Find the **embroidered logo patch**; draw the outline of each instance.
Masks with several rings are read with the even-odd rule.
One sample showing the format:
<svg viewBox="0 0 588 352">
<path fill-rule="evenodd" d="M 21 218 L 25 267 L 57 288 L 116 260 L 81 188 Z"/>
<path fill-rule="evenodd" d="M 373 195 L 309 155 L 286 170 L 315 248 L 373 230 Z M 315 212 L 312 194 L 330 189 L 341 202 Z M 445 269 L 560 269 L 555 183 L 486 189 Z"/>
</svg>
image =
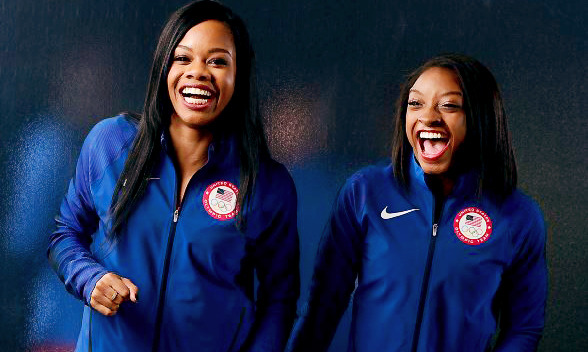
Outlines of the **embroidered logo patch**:
<svg viewBox="0 0 588 352">
<path fill-rule="evenodd" d="M 488 215 L 483 211 L 475 207 L 469 207 L 460 211 L 456 216 L 454 220 L 454 231 L 457 237 L 463 242 L 469 245 L 478 245 L 488 240 L 492 232 L 492 223 Z"/>
<path fill-rule="evenodd" d="M 235 217 L 238 212 L 236 205 L 237 201 L 238 189 L 235 185 L 227 181 L 217 181 L 207 187 L 204 193 L 202 201 L 205 209 L 211 217 L 222 221 L 229 220 Z"/>
</svg>

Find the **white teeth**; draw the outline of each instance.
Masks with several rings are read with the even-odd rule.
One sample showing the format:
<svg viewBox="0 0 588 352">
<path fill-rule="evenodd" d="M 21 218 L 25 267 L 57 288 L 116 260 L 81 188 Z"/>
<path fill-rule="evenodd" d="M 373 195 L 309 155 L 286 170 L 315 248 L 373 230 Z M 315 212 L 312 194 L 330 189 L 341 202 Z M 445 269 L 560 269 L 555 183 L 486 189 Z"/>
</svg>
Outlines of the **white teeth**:
<svg viewBox="0 0 588 352">
<path fill-rule="evenodd" d="M 184 97 L 185 101 L 191 104 L 197 104 L 199 105 L 206 104 L 208 100 L 206 99 L 201 99 L 190 97 Z"/>
<path fill-rule="evenodd" d="M 423 132 L 420 132 L 420 138 L 427 139 L 439 139 L 443 138 L 443 135 L 441 133 L 427 132 Z"/>
<path fill-rule="evenodd" d="M 209 91 L 194 87 L 187 87 L 183 88 L 181 93 L 184 94 L 201 95 L 210 96 L 212 95 L 210 91 Z"/>
</svg>

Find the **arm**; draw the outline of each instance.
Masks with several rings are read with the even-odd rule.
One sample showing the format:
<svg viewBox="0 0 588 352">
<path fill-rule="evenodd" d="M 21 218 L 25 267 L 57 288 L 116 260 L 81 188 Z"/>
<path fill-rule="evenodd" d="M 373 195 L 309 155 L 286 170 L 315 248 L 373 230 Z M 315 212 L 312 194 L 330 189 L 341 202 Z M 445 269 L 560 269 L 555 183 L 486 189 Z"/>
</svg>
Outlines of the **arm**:
<svg viewBox="0 0 588 352">
<path fill-rule="evenodd" d="M 99 221 L 91 190 L 92 183 L 96 182 L 97 176 L 102 174 L 113 158 L 120 155 L 121 145 L 112 141 L 123 141 L 123 146 L 132 141 L 134 125 L 129 124 L 123 116 L 104 120 L 94 127 L 85 140 L 77 164 L 75 174 L 69 185 L 68 191 L 61 205 L 59 213 L 56 217 L 57 230 L 51 235 L 47 253 L 50 262 L 69 292 L 104 315 L 115 315 L 121 302 L 127 300 L 136 301 L 138 289 L 130 280 L 108 272 L 104 266 L 95 259 L 90 249 L 92 234 L 96 231 Z"/>
<path fill-rule="evenodd" d="M 355 282 L 360 265 L 363 239 L 363 230 L 358 219 L 357 206 L 354 195 L 355 191 L 353 183 L 348 183 L 341 190 L 320 242 L 306 310 L 297 322 L 289 342 L 287 350 L 292 352 L 297 351 L 327 351 L 338 326 L 339 321 L 349 304 L 350 297 L 355 287 Z"/>
<path fill-rule="evenodd" d="M 98 217 L 94 208 L 90 188 L 90 151 L 93 140 L 91 132 L 84 143 L 76 168 L 75 174 L 71 181 L 66 195 L 61 205 L 60 210 L 55 219 L 57 228 L 50 238 L 47 254 L 51 264 L 68 291 L 77 298 L 90 305 L 90 295 L 97 281 L 107 272 L 105 268 L 93 258 L 89 248 L 91 241 L 91 234 L 95 232 L 98 222 Z"/>
<path fill-rule="evenodd" d="M 269 226 L 255 243 L 254 256 L 254 262 L 259 282 L 257 294 L 255 322 L 243 350 L 264 352 L 277 351 L 282 352 L 296 315 L 296 302 L 298 298 L 300 288 L 299 265 L 299 242 L 297 226 L 297 200 L 294 185 L 289 175 L 287 175 L 287 184 L 276 187 L 271 187 L 275 190 L 272 195 L 267 195 L 262 201 L 277 207 L 273 217 L 269 216 L 264 220 L 271 219 Z"/>
<path fill-rule="evenodd" d="M 513 262 L 503 276 L 501 288 L 503 298 L 502 302 L 500 320 L 500 332 L 495 350 L 503 352 L 512 351 L 535 351 L 543 331 L 546 299 L 547 295 L 547 271 L 545 259 L 545 230 L 543 220 L 539 211 L 536 207 L 525 211 L 526 221 L 528 225 L 526 231 L 521 234 L 522 240 L 516 253 Z"/>
</svg>

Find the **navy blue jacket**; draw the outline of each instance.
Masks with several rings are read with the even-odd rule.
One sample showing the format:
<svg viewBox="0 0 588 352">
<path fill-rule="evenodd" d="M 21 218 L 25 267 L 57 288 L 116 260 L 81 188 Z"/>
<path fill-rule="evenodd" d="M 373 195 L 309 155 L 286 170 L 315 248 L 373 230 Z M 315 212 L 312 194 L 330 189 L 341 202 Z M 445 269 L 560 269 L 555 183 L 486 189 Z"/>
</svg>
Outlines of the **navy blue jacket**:
<svg viewBox="0 0 588 352">
<path fill-rule="evenodd" d="M 358 172 L 348 180 L 341 190 L 320 245 L 308 303 L 293 332 L 288 351 L 326 351 L 342 314 L 352 299 L 352 320 L 349 339 L 349 351 L 428 351 L 469 352 L 490 350 L 500 311 L 500 332 L 495 347 L 496 351 L 534 351 L 542 334 L 547 288 L 547 273 L 545 259 L 545 233 L 542 215 L 535 203 L 517 190 L 502 201 L 489 194 L 477 195 L 477 176 L 473 173 L 463 174 L 446 200 L 437 204 L 419 165 L 413 159 L 408 190 L 399 186 L 393 175 L 392 167 L 369 167 Z M 435 205 L 439 208 L 435 217 Z"/>
<path fill-rule="evenodd" d="M 110 223 L 109 209 L 114 188 L 123 167 L 136 133 L 136 124 L 126 116 L 118 116 L 101 122 L 94 127 L 84 142 L 75 173 L 56 219 L 57 229 L 51 236 L 48 252 L 50 261 L 69 292 L 86 303 L 76 351 L 235 351 L 239 350 L 266 351 L 282 351 L 295 316 L 296 302 L 299 291 L 299 251 L 296 212 L 296 193 L 292 179 L 285 168 L 273 160 L 261 160 L 258 177 L 248 210 L 246 231 L 242 232 L 236 228 L 235 205 L 239 180 L 239 155 L 234 138 L 215 138 L 209 147 L 207 164 L 194 175 L 185 193 L 179 212 L 175 213 L 175 199 L 177 192 L 176 170 L 167 152 L 165 133 L 162 138 L 163 147 L 148 182 L 147 189 L 121 230 L 120 239 L 114 243 L 105 240 Z M 115 316 L 103 316 L 89 307 L 90 295 L 97 281 L 107 272 L 114 272 L 133 281 L 139 288 L 139 303 L 123 302 Z M 254 290 L 254 272 L 260 283 L 255 297 Z"/>
</svg>

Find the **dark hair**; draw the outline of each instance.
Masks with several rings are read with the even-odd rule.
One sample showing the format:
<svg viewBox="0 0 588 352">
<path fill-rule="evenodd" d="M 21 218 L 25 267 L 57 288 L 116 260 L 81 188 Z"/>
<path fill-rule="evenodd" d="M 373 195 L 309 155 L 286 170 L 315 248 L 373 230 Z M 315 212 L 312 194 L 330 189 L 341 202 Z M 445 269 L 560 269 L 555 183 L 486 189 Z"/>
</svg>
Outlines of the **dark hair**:
<svg viewBox="0 0 588 352">
<path fill-rule="evenodd" d="M 169 127 L 173 108 L 168 93 L 167 78 L 176 46 L 190 29 L 196 25 L 207 20 L 217 20 L 227 24 L 232 33 L 236 49 L 237 67 L 234 93 L 230 102 L 211 126 L 213 131 L 222 123 L 223 133 L 236 134 L 240 156 L 240 179 L 237 206 L 240 210 L 237 220 L 238 227 L 244 225 L 242 214 L 255 184 L 260 157 L 270 156 L 264 132 L 262 119 L 258 111 L 258 106 L 254 62 L 254 54 L 248 32 L 243 21 L 228 8 L 217 1 L 203 0 L 193 2 L 181 8 L 171 15 L 162 32 L 155 52 L 143 112 L 139 119 L 137 134 L 121 175 L 118 180 L 113 193 L 111 209 L 112 225 L 109 237 L 114 240 L 118 237 L 117 232 L 133 210 L 135 204 L 142 197 L 147 185 L 147 179 L 161 151 L 160 137 L 162 132 Z"/>
<path fill-rule="evenodd" d="M 435 67 L 446 68 L 454 72 L 458 79 L 463 95 L 467 130 L 465 140 L 460 148 L 459 161 L 468 160 L 468 164 L 478 171 L 478 192 L 489 190 L 500 196 L 505 196 L 511 193 L 516 186 L 517 180 L 516 164 L 507 124 L 507 119 L 498 85 L 493 75 L 485 66 L 475 59 L 464 55 L 456 54 L 446 54 L 430 59 L 409 75 L 401 90 L 396 106 L 396 123 L 393 135 L 392 157 L 394 165 L 394 176 L 402 185 L 407 186 L 410 160 L 412 156 L 412 148 L 406 136 L 406 116 L 409 91 L 420 75 L 428 69 Z"/>
</svg>

